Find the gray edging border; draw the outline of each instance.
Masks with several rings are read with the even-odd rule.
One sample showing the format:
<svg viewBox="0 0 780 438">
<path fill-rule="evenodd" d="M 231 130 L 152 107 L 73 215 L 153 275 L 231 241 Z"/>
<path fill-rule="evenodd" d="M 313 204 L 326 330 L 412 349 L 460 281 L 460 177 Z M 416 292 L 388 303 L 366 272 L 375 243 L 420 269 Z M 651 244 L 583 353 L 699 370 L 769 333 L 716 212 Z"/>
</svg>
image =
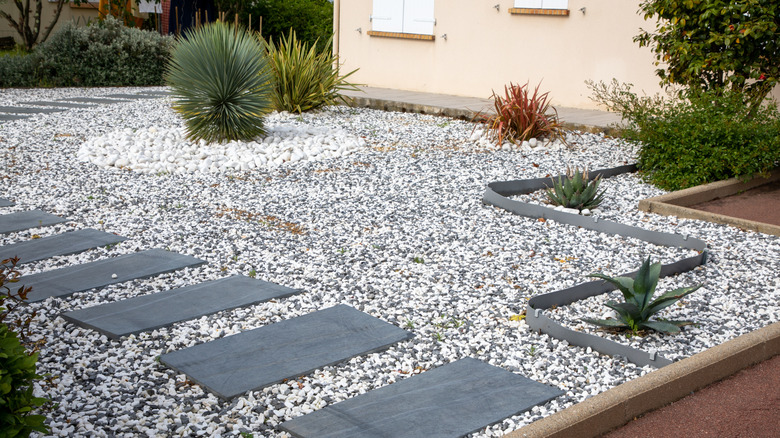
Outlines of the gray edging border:
<svg viewBox="0 0 780 438">
<path fill-rule="evenodd" d="M 780 321 L 746 334 L 625 383 L 505 435 L 510 438 L 589 438 L 598 436 L 627 423 L 636 417 L 674 402 L 693 392 L 725 378 L 741 370 L 780 354 Z"/>
<path fill-rule="evenodd" d="M 764 178 L 759 175 L 754 175 L 750 181 L 742 181 L 736 178 L 710 183 L 639 201 L 639 210 L 660 214 L 725 224 L 753 231 L 780 236 L 780 226 L 717 214 L 689 208 L 689 206 L 732 195 L 780 180 L 780 169 L 775 169 L 769 178 Z"/>
<path fill-rule="evenodd" d="M 598 217 L 587 217 L 553 210 L 547 207 L 508 199 L 507 196 L 529 193 L 547 187 L 551 182 L 550 178 L 531 179 L 489 183 L 483 198 L 485 204 L 497 206 L 518 215 L 534 218 L 544 218 L 601 232 L 635 238 L 658 245 L 678 247 L 699 251 L 697 255 L 663 266 L 661 274 L 666 276 L 688 271 L 706 263 L 707 255 L 707 247 L 705 242 L 699 239 L 668 233 L 647 230 L 605 220 L 599 221 Z M 670 365 L 672 361 L 659 355 L 654 351 L 644 351 L 627 346 L 599 336 L 571 330 L 543 315 L 542 310 L 555 306 L 559 306 L 613 290 L 614 286 L 604 281 L 592 281 L 569 288 L 533 297 L 529 300 L 526 310 L 526 321 L 531 330 L 536 330 L 585 348 L 589 347 L 596 351 L 613 356 L 619 355 L 638 365 L 660 367 Z M 636 170 L 636 165 L 627 165 L 614 168 L 591 171 L 589 177 L 593 179 L 600 176 L 604 178 Z"/>
</svg>

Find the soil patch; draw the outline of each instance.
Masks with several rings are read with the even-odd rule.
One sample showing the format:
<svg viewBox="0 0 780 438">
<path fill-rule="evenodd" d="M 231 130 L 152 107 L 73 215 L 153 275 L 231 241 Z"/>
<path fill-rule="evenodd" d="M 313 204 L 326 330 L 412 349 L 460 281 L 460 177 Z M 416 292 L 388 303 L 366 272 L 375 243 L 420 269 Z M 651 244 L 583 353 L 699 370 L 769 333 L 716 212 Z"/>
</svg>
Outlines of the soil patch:
<svg viewBox="0 0 780 438">
<path fill-rule="evenodd" d="M 689 208 L 753 221 L 766 223 L 780 226 L 780 181 L 776 181 L 740 193 L 706 202 L 690 205 Z"/>
</svg>

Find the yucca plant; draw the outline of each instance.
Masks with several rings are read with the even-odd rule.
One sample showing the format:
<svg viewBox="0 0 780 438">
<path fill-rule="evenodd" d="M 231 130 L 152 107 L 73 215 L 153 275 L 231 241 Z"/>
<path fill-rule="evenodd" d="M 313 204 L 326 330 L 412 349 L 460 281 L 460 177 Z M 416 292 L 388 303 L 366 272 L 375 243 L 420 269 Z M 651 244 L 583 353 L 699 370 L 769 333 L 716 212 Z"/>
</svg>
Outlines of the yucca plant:
<svg viewBox="0 0 780 438">
<path fill-rule="evenodd" d="M 606 328 L 629 330 L 635 333 L 642 329 L 654 330 L 670 334 L 678 333 L 682 326 L 694 324 L 690 321 L 650 320 L 651 317 L 661 310 L 673 304 L 683 297 L 699 289 L 701 286 L 679 288 L 665 293 L 653 300 L 654 295 L 661 269 L 661 263 L 650 263 L 649 256 L 641 266 L 635 278 L 625 277 L 611 277 L 598 273 L 589 274 L 589 277 L 600 278 L 613 284 L 622 292 L 625 302 L 608 301 L 605 305 L 617 312 L 618 319 L 598 319 L 582 318 L 583 321 Z"/>
<path fill-rule="evenodd" d="M 553 188 L 547 190 L 546 194 L 550 203 L 568 208 L 575 208 L 581 211 L 584 209 L 592 209 L 598 207 L 602 201 L 605 190 L 599 192 L 598 189 L 600 182 L 600 175 L 589 181 L 587 170 L 581 171 L 577 168 L 573 169 L 567 167 L 566 177 L 559 176 L 557 181 L 552 178 Z"/>
<path fill-rule="evenodd" d="M 281 38 L 277 45 L 272 41 L 268 43 L 267 50 L 274 78 L 272 97 L 274 108 L 280 111 L 286 111 L 300 113 L 315 109 L 325 105 L 333 105 L 340 101 L 346 103 L 345 99 L 339 92 L 346 89 L 358 90 L 355 84 L 345 81 L 356 69 L 341 77 L 337 60 L 329 50 L 318 51 L 315 43 L 310 46 L 306 43 L 298 40 L 294 31 L 290 30 L 289 36 Z M 332 36 L 326 43 L 324 47 L 331 47 Z"/>
<path fill-rule="evenodd" d="M 559 119 L 557 111 L 551 104 L 549 97 L 549 92 L 540 93 L 540 84 L 531 92 L 528 81 L 525 85 L 515 85 L 511 83 L 505 87 L 505 92 L 503 98 L 493 90 L 494 114 L 480 114 L 475 118 L 488 125 L 488 137 L 501 146 L 505 140 L 515 144 L 535 138 L 544 138 L 564 140 L 562 125 Z"/>
<path fill-rule="evenodd" d="M 264 53 L 262 40 L 244 30 L 220 22 L 216 22 L 191 30 L 175 45 L 165 79 L 171 88 L 174 101 L 173 108 L 185 119 L 188 139 L 215 142 L 230 140 L 250 140 L 264 133 L 263 116 L 271 110 L 270 88 L 271 76 Z"/>
</svg>

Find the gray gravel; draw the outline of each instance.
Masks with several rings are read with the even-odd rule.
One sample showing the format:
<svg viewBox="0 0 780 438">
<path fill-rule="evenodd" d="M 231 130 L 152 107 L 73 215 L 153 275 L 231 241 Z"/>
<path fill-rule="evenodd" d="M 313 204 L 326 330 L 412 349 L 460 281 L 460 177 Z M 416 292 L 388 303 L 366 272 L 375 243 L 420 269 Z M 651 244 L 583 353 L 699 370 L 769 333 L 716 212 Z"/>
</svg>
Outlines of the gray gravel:
<svg viewBox="0 0 780 438">
<path fill-rule="evenodd" d="M 54 436 L 231 436 L 243 431 L 269 437 L 286 436 L 274 427 L 280 422 L 469 355 L 564 390 L 566 395 L 472 435 L 481 437 L 498 436 L 651 371 L 528 331 L 524 322 L 510 319 L 523 311 L 528 297 L 579 283 L 594 270 L 617 274 L 634 270 L 648 254 L 665 263 L 691 254 L 687 251 L 520 217 L 480 203 L 487 182 L 538 177 L 562 172 L 568 164 L 602 169 L 635 161 L 635 147 L 595 134 L 572 135 L 572 149 L 536 147 L 507 152 L 489 150 L 467 122 L 422 115 L 337 107 L 301 117 L 278 115 L 289 123 L 343 130 L 365 141 L 365 145 L 340 158 L 284 164 L 274 169 L 209 173 L 140 173 L 77 161 L 76 155 L 83 142 L 120 129 L 147 129 L 172 117 L 165 99 L 108 105 L 37 116 L 0 125 L 0 170 L 5 196 L 15 199 L 18 205 L 0 209 L 2 213 L 38 208 L 69 218 L 65 224 L 0 236 L 0 245 L 88 226 L 129 237 L 119 245 L 24 265 L 25 274 L 158 247 L 205 259 L 207 265 L 30 305 L 40 311 L 34 330 L 48 342 L 41 352 L 39 371 L 52 375 L 52 383 L 41 389 L 58 404 L 48 415 Z M 702 283 L 706 285 L 672 310 L 669 317 L 693 319 L 700 324 L 676 336 L 630 338 L 597 332 L 678 360 L 780 319 L 780 238 L 709 223 L 652 215 L 635 210 L 639 199 L 661 193 L 631 174 L 603 181 L 608 192 L 600 215 L 617 221 L 646 228 L 692 235 L 707 240 L 713 257 L 707 266 L 661 283 L 661 288 Z M 386 350 L 315 371 L 310 375 L 223 402 L 156 361 L 157 355 L 315 311 L 341 302 L 414 332 L 417 337 Z M 261 279 L 306 291 L 301 295 L 218 314 L 116 341 L 67 323 L 56 315 L 62 312 L 254 270 Z M 72 96 L 97 96 L 114 93 L 115 89 L 58 89 L 54 90 L 2 90 L 0 105 Z M 601 296 L 552 311 L 555 318 L 577 328 L 581 316 L 604 314 Z"/>
</svg>

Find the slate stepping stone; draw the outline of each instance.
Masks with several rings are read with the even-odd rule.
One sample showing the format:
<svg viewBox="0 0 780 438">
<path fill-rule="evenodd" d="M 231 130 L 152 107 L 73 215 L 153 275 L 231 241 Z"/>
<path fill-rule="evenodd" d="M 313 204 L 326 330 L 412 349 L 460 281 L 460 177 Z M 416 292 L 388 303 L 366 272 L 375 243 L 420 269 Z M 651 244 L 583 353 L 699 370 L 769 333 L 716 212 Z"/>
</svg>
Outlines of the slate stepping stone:
<svg viewBox="0 0 780 438">
<path fill-rule="evenodd" d="M 102 98 L 77 97 L 76 97 L 71 98 L 67 98 L 59 99 L 59 101 L 72 102 L 89 103 L 104 104 L 119 103 L 126 102 L 125 100 Z"/>
<path fill-rule="evenodd" d="M 91 108 L 97 106 L 94 104 L 72 103 L 68 102 L 63 102 L 41 101 L 27 101 L 29 102 L 24 102 L 25 104 L 39 106 L 51 106 L 65 108 Z"/>
<path fill-rule="evenodd" d="M 130 280 L 149 277 L 183 268 L 201 265 L 206 262 L 193 257 L 170 252 L 160 249 L 154 249 L 140 252 L 35 274 L 22 276 L 23 285 L 32 287 L 32 291 L 28 295 L 28 302 L 40 301 L 53 296 L 63 296 Z"/>
<path fill-rule="evenodd" d="M 111 94 L 104 96 L 107 98 L 112 98 L 125 100 L 130 99 L 130 100 L 151 99 L 156 98 L 156 96 L 147 95 L 141 94 L 132 94 L 118 93 Z"/>
<path fill-rule="evenodd" d="M 0 106 L 0 112 L 4 113 L 19 114 L 33 114 L 54 113 L 64 111 L 64 109 L 60 108 L 38 108 L 28 107 L 6 106 Z"/>
<path fill-rule="evenodd" d="M 428 438 L 461 437 L 511 416 L 518 414 L 563 394 L 560 389 L 543 384 L 472 358 L 466 358 L 457 361 L 355 397 L 283 423 L 280 427 L 297 437 L 338 438 L 350 437 L 371 438 Z"/>
<path fill-rule="evenodd" d="M 411 333 L 345 305 L 338 305 L 327 309 L 163 355 L 159 358 L 162 363 L 183 373 L 224 400 L 288 379 L 308 374 L 319 368 L 339 363 L 355 356 L 385 349 L 393 344 L 414 337 Z"/>
<path fill-rule="evenodd" d="M 255 304 L 277 298 L 289 297 L 301 291 L 244 276 L 233 276 L 226 278 L 202 283 L 195 285 L 137 297 L 111 303 L 63 313 L 63 318 L 80 326 L 96 330 L 114 339 L 127 335 L 151 330 L 222 311 Z"/>
<path fill-rule="evenodd" d="M 13 213 L 0 216 L 0 234 L 6 234 L 32 228 L 51 225 L 64 222 L 66 219 L 38 210 L 31 210 L 27 211 Z"/>
<path fill-rule="evenodd" d="M 0 121 L 10 121 L 24 119 L 28 118 L 30 116 L 24 115 L 8 114 L 4 114 L 0 113 Z"/>
<path fill-rule="evenodd" d="M 89 249 L 116 243 L 126 240 L 126 238 L 94 229 L 85 229 L 37 239 L 30 240 L 0 247 L 0 260 L 16 256 L 19 260 L 19 264 L 24 264 L 56 256 L 74 254 Z"/>
<path fill-rule="evenodd" d="M 159 91 L 143 91 L 138 93 L 141 94 L 157 96 L 161 97 L 165 96 L 168 96 L 172 94 L 170 91 L 166 91 L 163 90 Z"/>
<path fill-rule="evenodd" d="M 15 205 L 16 204 L 12 201 L 4 198 L 0 198 L 0 207 L 6 207 Z"/>
</svg>

